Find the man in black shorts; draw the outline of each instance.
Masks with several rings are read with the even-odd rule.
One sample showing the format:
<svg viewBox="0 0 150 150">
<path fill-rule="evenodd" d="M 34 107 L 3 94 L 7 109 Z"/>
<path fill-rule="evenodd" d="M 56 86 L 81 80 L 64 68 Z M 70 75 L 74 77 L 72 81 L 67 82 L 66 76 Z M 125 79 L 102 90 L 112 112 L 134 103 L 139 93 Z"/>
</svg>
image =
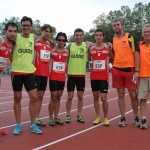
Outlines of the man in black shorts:
<svg viewBox="0 0 150 150">
<path fill-rule="evenodd" d="M 67 47 L 68 51 L 69 51 L 68 70 L 68 79 L 67 84 L 68 96 L 67 100 L 66 105 L 67 114 L 65 122 L 69 123 L 71 120 L 70 112 L 72 103 L 72 101 L 74 94 L 74 90 L 76 86 L 77 91 L 78 103 L 77 105 L 78 109 L 77 121 L 82 122 L 83 124 L 84 120 L 83 117 L 81 115 L 83 104 L 83 96 L 85 88 L 85 78 L 86 72 L 87 54 L 87 49 L 93 44 L 90 42 L 82 42 L 82 41 L 84 37 L 84 33 L 82 29 L 78 28 L 74 31 L 74 37 L 76 41 L 75 43 L 70 43 Z"/>
<path fill-rule="evenodd" d="M 21 121 L 21 104 L 22 94 L 22 90 L 23 84 L 28 94 L 30 99 L 29 102 L 29 109 L 31 120 L 31 122 L 30 131 L 38 134 L 43 132 L 39 129 L 39 127 L 35 124 L 35 120 L 37 111 L 36 109 L 37 105 L 37 85 L 35 80 L 34 73 L 36 69 L 33 64 L 34 52 L 34 41 L 36 38 L 36 36 L 32 34 L 30 34 L 31 28 L 32 30 L 32 25 L 33 23 L 31 18 L 25 16 L 21 19 L 21 23 L 22 33 L 18 34 L 17 33 L 16 43 L 12 56 L 12 83 L 14 94 L 14 111 L 17 125 L 16 126 L 13 132 L 15 134 L 20 134 L 21 130 L 22 130 Z"/>
</svg>

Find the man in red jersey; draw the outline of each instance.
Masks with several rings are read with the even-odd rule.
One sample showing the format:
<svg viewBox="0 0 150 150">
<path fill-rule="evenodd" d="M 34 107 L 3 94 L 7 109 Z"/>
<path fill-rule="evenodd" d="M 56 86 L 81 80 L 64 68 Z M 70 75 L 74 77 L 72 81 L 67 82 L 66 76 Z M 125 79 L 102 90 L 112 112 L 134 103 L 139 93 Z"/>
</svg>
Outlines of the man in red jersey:
<svg viewBox="0 0 150 150">
<path fill-rule="evenodd" d="M 48 41 L 52 32 L 52 27 L 50 25 L 46 24 L 42 26 L 41 30 L 42 32 L 41 37 L 40 37 L 36 40 L 35 47 L 36 54 L 35 61 L 35 65 L 36 69 L 35 73 L 34 73 L 37 84 L 37 92 L 38 98 L 37 109 L 36 124 L 41 126 L 45 126 L 47 124 L 43 122 L 39 119 L 39 116 L 42 104 L 43 97 L 47 86 L 47 79 L 49 75 L 49 70 L 50 52 L 51 50 L 50 45 Z"/>
<path fill-rule="evenodd" d="M 92 66 L 90 75 L 91 83 L 91 87 L 93 92 L 94 100 L 94 104 L 95 110 L 97 117 L 93 123 L 95 125 L 99 124 L 101 122 L 100 117 L 100 111 L 99 98 L 100 96 L 102 101 L 102 105 L 104 116 L 104 125 L 108 125 L 110 124 L 107 118 L 108 112 L 107 91 L 108 93 L 108 66 L 109 50 L 108 46 L 105 42 L 104 44 L 103 41 L 105 37 L 105 32 L 101 29 L 96 29 L 94 37 L 96 41 L 96 44 L 89 49 L 89 60 L 91 57 L 92 62 Z M 99 93 L 100 91 L 100 95 Z"/>
<path fill-rule="evenodd" d="M 18 27 L 15 23 L 11 22 L 8 22 L 5 26 L 5 35 L 1 36 L 0 37 L 0 73 L 2 72 L 10 55 L 12 51 L 13 48 L 12 43 L 16 38 L 17 33 L 18 31 Z M 0 130 L 0 134 L 6 134 L 6 130 Z"/>
</svg>

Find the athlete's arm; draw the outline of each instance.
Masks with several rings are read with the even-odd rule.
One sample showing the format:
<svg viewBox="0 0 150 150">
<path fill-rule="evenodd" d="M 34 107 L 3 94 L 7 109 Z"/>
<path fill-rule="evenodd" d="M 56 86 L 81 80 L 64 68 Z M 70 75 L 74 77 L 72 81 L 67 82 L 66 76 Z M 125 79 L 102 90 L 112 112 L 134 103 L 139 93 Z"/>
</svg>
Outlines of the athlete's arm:
<svg viewBox="0 0 150 150">
<path fill-rule="evenodd" d="M 71 43 L 69 43 L 66 48 L 68 54 L 68 58 L 69 60 L 70 50 Z"/>
<path fill-rule="evenodd" d="M 137 51 L 134 52 L 135 64 L 135 68 L 134 79 L 137 80 L 139 76 L 139 62 L 140 64 L 139 52 Z"/>
<path fill-rule="evenodd" d="M 2 44 L 2 40 L 0 38 L 0 47 Z"/>
<path fill-rule="evenodd" d="M 107 44 L 110 49 L 112 49 L 112 43 L 110 42 L 105 43 Z"/>
<path fill-rule="evenodd" d="M 54 40 L 49 39 L 48 42 L 50 43 L 50 47 L 53 48 L 54 48 L 55 45 L 56 47 L 56 42 L 52 41 Z M 34 41 L 36 41 L 39 37 L 40 39 L 40 37 L 34 34 Z"/>
<path fill-rule="evenodd" d="M 88 60 L 92 59 L 91 58 L 91 53 L 92 47 L 93 46 L 89 47 L 88 52 Z"/>
<path fill-rule="evenodd" d="M 135 64 L 135 68 L 134 79 L 137 80 L 139 76 L 139 71 L 138 73 L 139 69 L 140 59 L 139 54 L 140 48 L 139 50 L 139 45 L 136 39 L 132 34 L 131 36 L 131 40 L 130 40 L 133 53 L 134 51 Z"/>
<path fill-rule="evenodd" d="M 66 51 L 68 56 L 69 56 L 69 52 L 68 49 L 65 48 Z"/>
<path fill-rule="evenodd" d="M 86 43 L 87 51 L 91 46 L 95 45 L 95 43 L 88 41 L 84 42 Z"/>
</svg>

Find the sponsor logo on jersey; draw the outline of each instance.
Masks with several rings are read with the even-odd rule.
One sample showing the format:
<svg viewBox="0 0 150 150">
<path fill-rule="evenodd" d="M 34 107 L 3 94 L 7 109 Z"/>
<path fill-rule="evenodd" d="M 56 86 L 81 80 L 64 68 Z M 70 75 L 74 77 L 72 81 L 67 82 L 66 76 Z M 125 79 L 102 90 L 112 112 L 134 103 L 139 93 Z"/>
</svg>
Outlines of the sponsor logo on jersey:
<svg viewBox="0 0 150 150">
<path fill-rule="evenodd" d="M 80 53 L 84 53 L 84 49 L 82 48 L 80 48 Z"/>
<path fill-rule="evenodd" d="M 33 44 L 30 40 L 29 43 L 29 47 L 32 47 Z"/>
<path fill-rule="evenodd" d="M 79 58 L 84 59 L 84 55 L 78 54 L 73 54 L 72 53 L 71 58 Z"/>
<path fill-rule="evenodd" d="M 21 53 L 28 53 L 32 54 L 33 50 L 29 49 L 20 49 L 22 48 L 18 49 L 18 52 Z"/>
</svg>

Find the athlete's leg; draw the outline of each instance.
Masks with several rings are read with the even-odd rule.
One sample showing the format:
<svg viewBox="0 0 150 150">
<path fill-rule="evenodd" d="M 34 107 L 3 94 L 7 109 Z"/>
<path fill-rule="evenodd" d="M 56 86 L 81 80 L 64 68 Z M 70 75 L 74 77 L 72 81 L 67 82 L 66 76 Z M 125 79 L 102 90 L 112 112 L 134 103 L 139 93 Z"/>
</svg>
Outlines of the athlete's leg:
<svg viewBox="0 0 150 150">
<path fill-rule="evenodd" d="M 94 102 L 94 106 L 96 114 L 96 116 L 100 118 L 100 110 L 99 97 L 99 91 L 93 91 Z"/>
<path fill-rule="evenodd" d="M 107 118 L 108 114 L 108 106 L 107 97 L 107 93 L 100 93 L 102 104 L 103 111 L 104 115 L 104 118 Z"/>
<path fill-rule="evenodd" d="M 13 105 L 15 117 L 16 118 L 16 122 L 17 124 L 21 124 L 21 119 L 20 121 L 21 115 L 21 103 L 22 95 L 22 91 L 14 91 L 14 105 Z"/>
<path fill-rule="evenodd" d="M 141 99 L 140 102 L 140 107 L 141 115 L 142 117 L 146 117 L 146 110 L 147 108 L 146 99 Z"/>
<path fill-rule="evenodd" d="M 29 97 L 30 98 L 29 105 L 29 109 L 31 120 L 31 124 L 32 126 L 35 122 L 37 113 L 37 108 L 36 110 L 37 106 L 37 99 L 38 101 L 37 94 L 37 89 L 33 89 L 33 90 L 28 91 Z"/>
<path fill-rule="evenodd" d="M 18 75 L 19 76 L 12 75 L 11 77 L 12 85 L 14 93 L 14 105 L 13 105 L 15 117 L 16 119 L 16 123 L 19 124 L 21 123 L 21 119 L 20 121 L 21 117 L 21 106 L 22 92 L 23 81 L 23 77 Z"/>
<path fill-rule="evenodd" d="M 37 95 L 38 99 L 37 104 L 37 113 L 36 118 L 39 118 L 39 115 L 41 110 L 43 97 L 45 93 L 45 91 L 37 91 Z"/>
<path fill-rule="evenodd" d="M 57 91 L 51 91 L 51 99 L 49 105 L 49 117 L 52 118 L 53 118 L 54 111 L 55 109 L 55 105 L 57 98 Z"/>
<path fill-rule="evenodd" d="M 31 125 L 32 125 L 34 124 L 36 120 L 37 110 L 37 103 L 38 99 L 37 94 L 37 86 L 35 78 L 33 74 L 29 74 L 31 75 L 26 75 L 24 78 L 24 84 L 25 88 L 28 93 L 30 99 L 29 104 L 29 109 L 31 120 Z"/>
<path fill-rule="evenodd" d="M 56 102 L 55 100 L 55 105 L 54 118 L 58 118 L 58 116 L 60 105 L 60 99 L 62 95 L 63 91 L 62 90 L 58 90 L 57 93 Z"/>
<path fill-rule="evenodd" d="M 118 90 L 117 88 L 118 96 L 118 103 L 121 115 L 124 116 L 125 116 L 125 106 L 126 108 L 125 99 L 125 88 L 119 88 Z"/>
<path fill-rule="evenodd" d="M 134 116 L 135 117 L 139 116 L 138 115 L 138 102 L 137 95 L 135 90 L 129 90 L 128 89 L 131 100 L 131 105 L 133 110 Z"/>
<path fill-rule="evenodd" d="M 72 104 L 72 100 L 74 96 L 74 91 L 68 91 L 68 94 L 66 103 L 66 107 L 67 115 L 70 115 L 71 108 Z"/>
<path fill-rule="evenodd" d="M 66 106 L 67 115 L 71 115 L 70 114 L 72 104 L 72 100 L 74 96 L 74 92 L 75 86 L 76 81 L 74 77 L 68 77 L 67 84 L 67 89 L 68 93 L 67 97 Z"/>
<path fill-rule="evenodd" d="M 79 77 L 76 84 L 77 92 L 78 102 L 77 107 L 78 105 L 78 115 L 81 116 L 83 104 L 83 96 L 85 88 L 85 77 L 79 78 L 81 77 Z"/>
<path fill-rule="evenodd" d="M 84 91 L 77 91 L 78 103 L 77 102 L 78 111 L 78 115 L 81 116 L 83 104 L 83 97 Z"/>
</svg>

